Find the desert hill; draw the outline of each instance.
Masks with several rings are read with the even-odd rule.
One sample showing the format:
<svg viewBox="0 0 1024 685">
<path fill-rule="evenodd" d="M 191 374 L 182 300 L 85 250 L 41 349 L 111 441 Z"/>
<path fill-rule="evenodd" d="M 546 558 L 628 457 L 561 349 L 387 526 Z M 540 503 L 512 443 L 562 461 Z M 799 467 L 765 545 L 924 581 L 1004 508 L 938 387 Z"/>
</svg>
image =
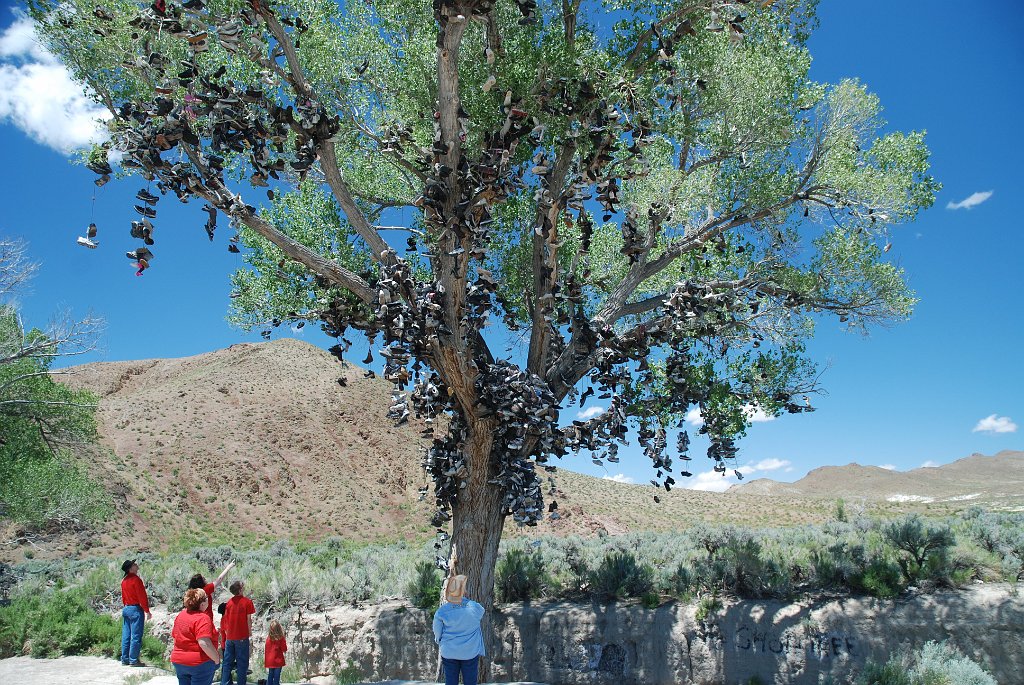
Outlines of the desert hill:
<svg viewBox="0 0 1024 685">
<path fill-rule="evenodd" d="M 759 479 L 732 487 L 729 492 L 736 494 L 808 497 L 856 497 L 894 502 L 979 501 L 989 506 L 1019 507 L 1024 496 L 1024 452 L 1004 450 L 993 456 L 975 454 L 942 466 L 918 468 L 903 472 L 852 463 L 844 466 L 826 466 L 813 469 L 803 478 L 792 483 L 783 483 L 768 479 Z"/>
<path fill-rule="evenodd" d="M 198 544 L 254 544 L 283 538 L 316 540 L 333 534 L 354 540 L 391 539 L 423 540 L 432 533 L 428 521 L 431 502 L 419 502 L 417 490 L 428 482 L 420 468 L 420 456 L 430 440 L 423 435 L 424 423 L 414 419 L 399 427 L 385 417 L 392 385 L 380 378 L 367 378 L 359 366 L 341 363 L 319 347 L 291 338 L 243 345 L 186 358 L 87 364 L 69 369 L 61 381 L 94 391 L 101 399 L 97 417 L 102 448 L 89 465 L 98 481 L 112 494 L 118 511 L 103 532 L 52 541 L 45 554 L 81 554 L 93 547 L 112 552 L 135 549 L 163 549 Z M 561 468 L 555 476 L 561 519 L 526 531 L 506 530 L 506 534 L 528 533 L 585 534 L 681 529 L 703 520 L 764 526 L 820 521 L 832 514 L 836 497 L 856 497 L 875 489 L 872 479 L 915 476 L 865 467 L 839 467 L 869 473 L 860 479 L 826 466 L 793 485 L 758 481 L 724 494 L 675 489 L 671 493 L 585 476 Z M 881 514 L 927 508 L 938 515 L 973 503 L 954 498 L 973 494 L 981 487 L 963 475 L 971 473 L 970 459 L 1021 459 L 1010 457 L 972 457 L 931 473 L 949 469 L 970 486 L 926 489 L 905 487 L 897 492 L 935 497 L 936 503 L 874 500 L 864 506 Z M 1024 495 L 1024 483 L 1006 486 Z"/>
</svg>

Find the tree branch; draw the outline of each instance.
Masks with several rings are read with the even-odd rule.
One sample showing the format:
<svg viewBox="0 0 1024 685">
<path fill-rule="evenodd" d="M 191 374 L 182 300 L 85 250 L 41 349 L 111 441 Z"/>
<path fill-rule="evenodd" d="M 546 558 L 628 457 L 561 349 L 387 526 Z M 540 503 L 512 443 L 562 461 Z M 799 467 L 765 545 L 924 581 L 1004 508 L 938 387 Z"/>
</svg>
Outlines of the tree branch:
<svg viewBox="0 0 1024 685">
<path fill-rule="evenodd" d="M 192 188 L 195 193 L 226 214 L 235 217 L 240 221 L 283 251 L 287 256 L 309 268 L 312 272 L 346 288 L 366 304 L 373 304 L 376 295 L 367 282 L 353 272 L 314 252 L 285 234 L 251 210 L 228 191 L 210 171 L 194 148 L 182 140 L 181 146 L 193 164 L 206 182 L 207 186 Z M 219 193 L 218 185 L 224 192 Z"/>
</svg>

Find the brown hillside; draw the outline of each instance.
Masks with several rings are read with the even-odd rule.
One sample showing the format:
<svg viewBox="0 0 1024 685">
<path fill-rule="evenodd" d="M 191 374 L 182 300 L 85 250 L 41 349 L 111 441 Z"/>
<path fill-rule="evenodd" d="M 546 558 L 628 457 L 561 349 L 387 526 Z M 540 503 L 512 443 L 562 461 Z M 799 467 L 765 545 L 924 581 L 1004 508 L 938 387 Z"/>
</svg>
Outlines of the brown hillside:
<svg viewBox="0 0 1024 685">
<path fill-rule="evenodd" d="M 283 339 L 268 343 L 239 345 L 189 358 L 89 364 L 71 369 L 70 384 L 92 390 L 100 396 L 99 427 L 102 442 L 114 452 L 114 462 L 97 465 L 131 509 L 134 531 L 125 531 L 140 543 L 160 544 L 196 537 L 192 532 L 227 540 L 236 531 L 254 538 L 345 536 L 359 539 L 424 533 L 426 504 L 416 505 L 416 488 L 425 482 L 418 466 L 421 450 L 428 444 L 417 421 L 395 429 L 382 419 L 389 404 L 391 385 L 384 380 L 366 378 L 359 367 L 339 364 L 328 352 L 299 340 Z M 346 388 L 337 384 L 340 377 L 347 379 Z"/>
<path fill-rule="evenodd" d="M 387 538 L 421 539 L 430 535 L 429 502 L 418 502 L 417 488 L 427 483 L 418 463 L 427 443 L 418 420 L 396 428 L 385 416 L 392 386 L 379 378 L 367 379 L 359 366 L 340 364 L 323 349 L 294 339 L 236 346 L 188 358 L 88 364 L 72 368 L 62 381 L 91 390 L 101 397 L 98 419 L 102 450 L 89 467 L 113 496 L 120 513 L 100 535 L 56 538 L 35 552 L 42 555 L 80 554 L 93 547 L 108 553 L 137 549 L 162 549 L 189 544 L 250 544 L 279 539 L 319 539 L 333 534 L 356 540 Z M 561 519 L 525 533 L 589 534 L 682 529 L 701 520 L 756 525 L 788 525 L 825 520 L 834 509 L 834 499 L 869 492 L 895 476 L 926 482 L 914 474 L 897 474 L 872 467 L 819 468 L 794 485 L 760 480 L 725 494 L 674 489 L 671 493 L 599 479 L 561 469 L 554 475 Z M 974 503 L 956 500 L 930 505 L 880 500 L 867 504 L 869 510 L 883 514 L 929 507 L 936 515 Z M 971 457 L 948 467 L 968 482 L 965 475 L 998 458 Z M 976 492 L 973 485 L 955 493 L 962 496 Z M 906 487 L 901 493 L 933 492 Z M 1019 452 L 1002 460 L 1017 463 Z M 1019 482 L 1009 488 L 1024 492 Z"/>
</svg>

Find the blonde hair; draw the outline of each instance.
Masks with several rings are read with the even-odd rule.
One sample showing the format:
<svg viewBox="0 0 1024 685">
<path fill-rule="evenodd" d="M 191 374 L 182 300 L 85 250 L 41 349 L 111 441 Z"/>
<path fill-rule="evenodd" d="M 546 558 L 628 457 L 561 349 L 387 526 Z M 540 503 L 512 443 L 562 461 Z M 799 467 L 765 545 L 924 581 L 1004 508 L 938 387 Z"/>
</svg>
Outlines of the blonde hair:
<svg viewBox="0 0 1024 685">
<path fill-rule="evenodd" d="M 279 640 L 284 639 L 285 635 L 282 625 L 276 620 L 271 620 L 269 626 L 268 637 L 273 640 Z"/>
<path fill-rule="evenodd" d="M 199 610 L 203 601 L 208 599 L 207 595 L 203 589 L 199 588 L 192 588 L 185 591 L 183 603 L 186 610 L 191 611 L 195 611 Z"/>
</svg>

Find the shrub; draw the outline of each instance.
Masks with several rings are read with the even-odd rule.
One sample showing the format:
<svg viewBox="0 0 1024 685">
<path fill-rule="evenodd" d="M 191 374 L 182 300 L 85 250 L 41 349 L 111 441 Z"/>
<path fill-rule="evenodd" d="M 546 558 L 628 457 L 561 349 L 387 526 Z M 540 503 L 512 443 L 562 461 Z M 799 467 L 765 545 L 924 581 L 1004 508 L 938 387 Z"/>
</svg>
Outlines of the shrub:
<svg viewBox="0 0 1024 685">
<path fill-rule="evenodd" d="M 913 671 L 920 684 L 942 682 L 951 685 L 996 685 L 996 680 L 979 665 L 962 654 L 955 647 L 928 641 L 917 654 L 917 665 Z"/>
<path fill-rule="evenodd" d="M 540 596 L 545 586 L 545 572 L 543 560 L 539 555 L 529 553 L 520 549 L 510 549 L 499 563 L 496 570 L 496 578 L 495 591 L 498 602 L 520 602 L 529 600 Z"/>
<path fill-rule="evenodd" d="M 884 664 L 878 664 L 872 661 L 868 662 L 855 684 L 859 685 L 912 685 L 911 677 L 901 660 L 895 658 Z"/>
<path fill-rule="evenodd" d="M 0 658 L 24 654 L 39 658 L 53 658 L 66 655 L 90 654 L 115 657 L 120 653 L 121 629 L 120 624 L 109 616 L 96 613 L 81 590 L 59 590 L 45 595 L 23 594 L 13 598 L 8 606 L 0 607 Z M 144 660 L 156 663 L 163 662 L 164 645 L 157 639 L 146 633 L 142 646 Z"/>
<path fill-rule="evenodd" d="M 639 565 L 632 553 L 624 551 L 606 555 L 600 565 L 590 576 L 590 586 L 593 596 L 600 601 L 611 601 L 628 597 L 639 597 L 654 590 L 653 571 L 650 567 Z"/>
<path fill-rule="evenodd" d="M 416 563 L 415 576 L 408 586 L 407 590 L 411 603 L 416 607 L 433 612 L 438 608 L 440 600 L 441 579 L 434 565 L 426 560 Z"/>
<path fill-rule="evenodd" d="M 697 590 L 694 575 L 689 567 L 685 564 L 680 564 L 672 575 L 668 579 L 667 591 L 674 596 L 682 599 L 690 596 Z"/>
<path fill-rule="evenodd" d="M 643 594 L 640 599 L 642 606 L 648 609 L 656 609 L 660 604 L 661 599 L 658 593 L 652 591 Z"/>
<path fill-rule="evenodd" d="M 700 622 L 706 621 L 709 617 L 722 609 L 723 605 L 721 601 L 716 593 L 711 593 L 700 598 L 695 613 L 695 619 Z"/>
<path fill-rule="evenodd" d="M 929 641 L 918 652 L 897 654 L 892 657 L 884 665 L 869 661 L 864 670 L 855 681 L 855 685 L 996 685 L 995 679 L 976 663 L 963 655 L 954 647 Z"/>
<path fill-rule="evenodd" d="M 949 549 L 956 542 L 948 526 L 941 525 L 935 526 L 926 524 L 916 515 L 910 515 L 894 522 L 884 528 L 885 540 L 899 551 L 897 559 L 902 575 L 908 584 L 943 573 Z"/>
<path fill-rule="evenodd" d="M 879 598 L 893 598 L 902 590 L 900 568 L 879 555 L 869 561 L 861 576 L 852 579 L 855 589 Z"/>
<path fill-rule="evenodd" d="M 825 548 L 811 550 L 811 566 L 816 584 L 823 589 L 854 589 L 858 583 L 857 579 L 863 576 L 865 551 L 863 546 L 854 544 L 836 543 Z"/>
</svg>

